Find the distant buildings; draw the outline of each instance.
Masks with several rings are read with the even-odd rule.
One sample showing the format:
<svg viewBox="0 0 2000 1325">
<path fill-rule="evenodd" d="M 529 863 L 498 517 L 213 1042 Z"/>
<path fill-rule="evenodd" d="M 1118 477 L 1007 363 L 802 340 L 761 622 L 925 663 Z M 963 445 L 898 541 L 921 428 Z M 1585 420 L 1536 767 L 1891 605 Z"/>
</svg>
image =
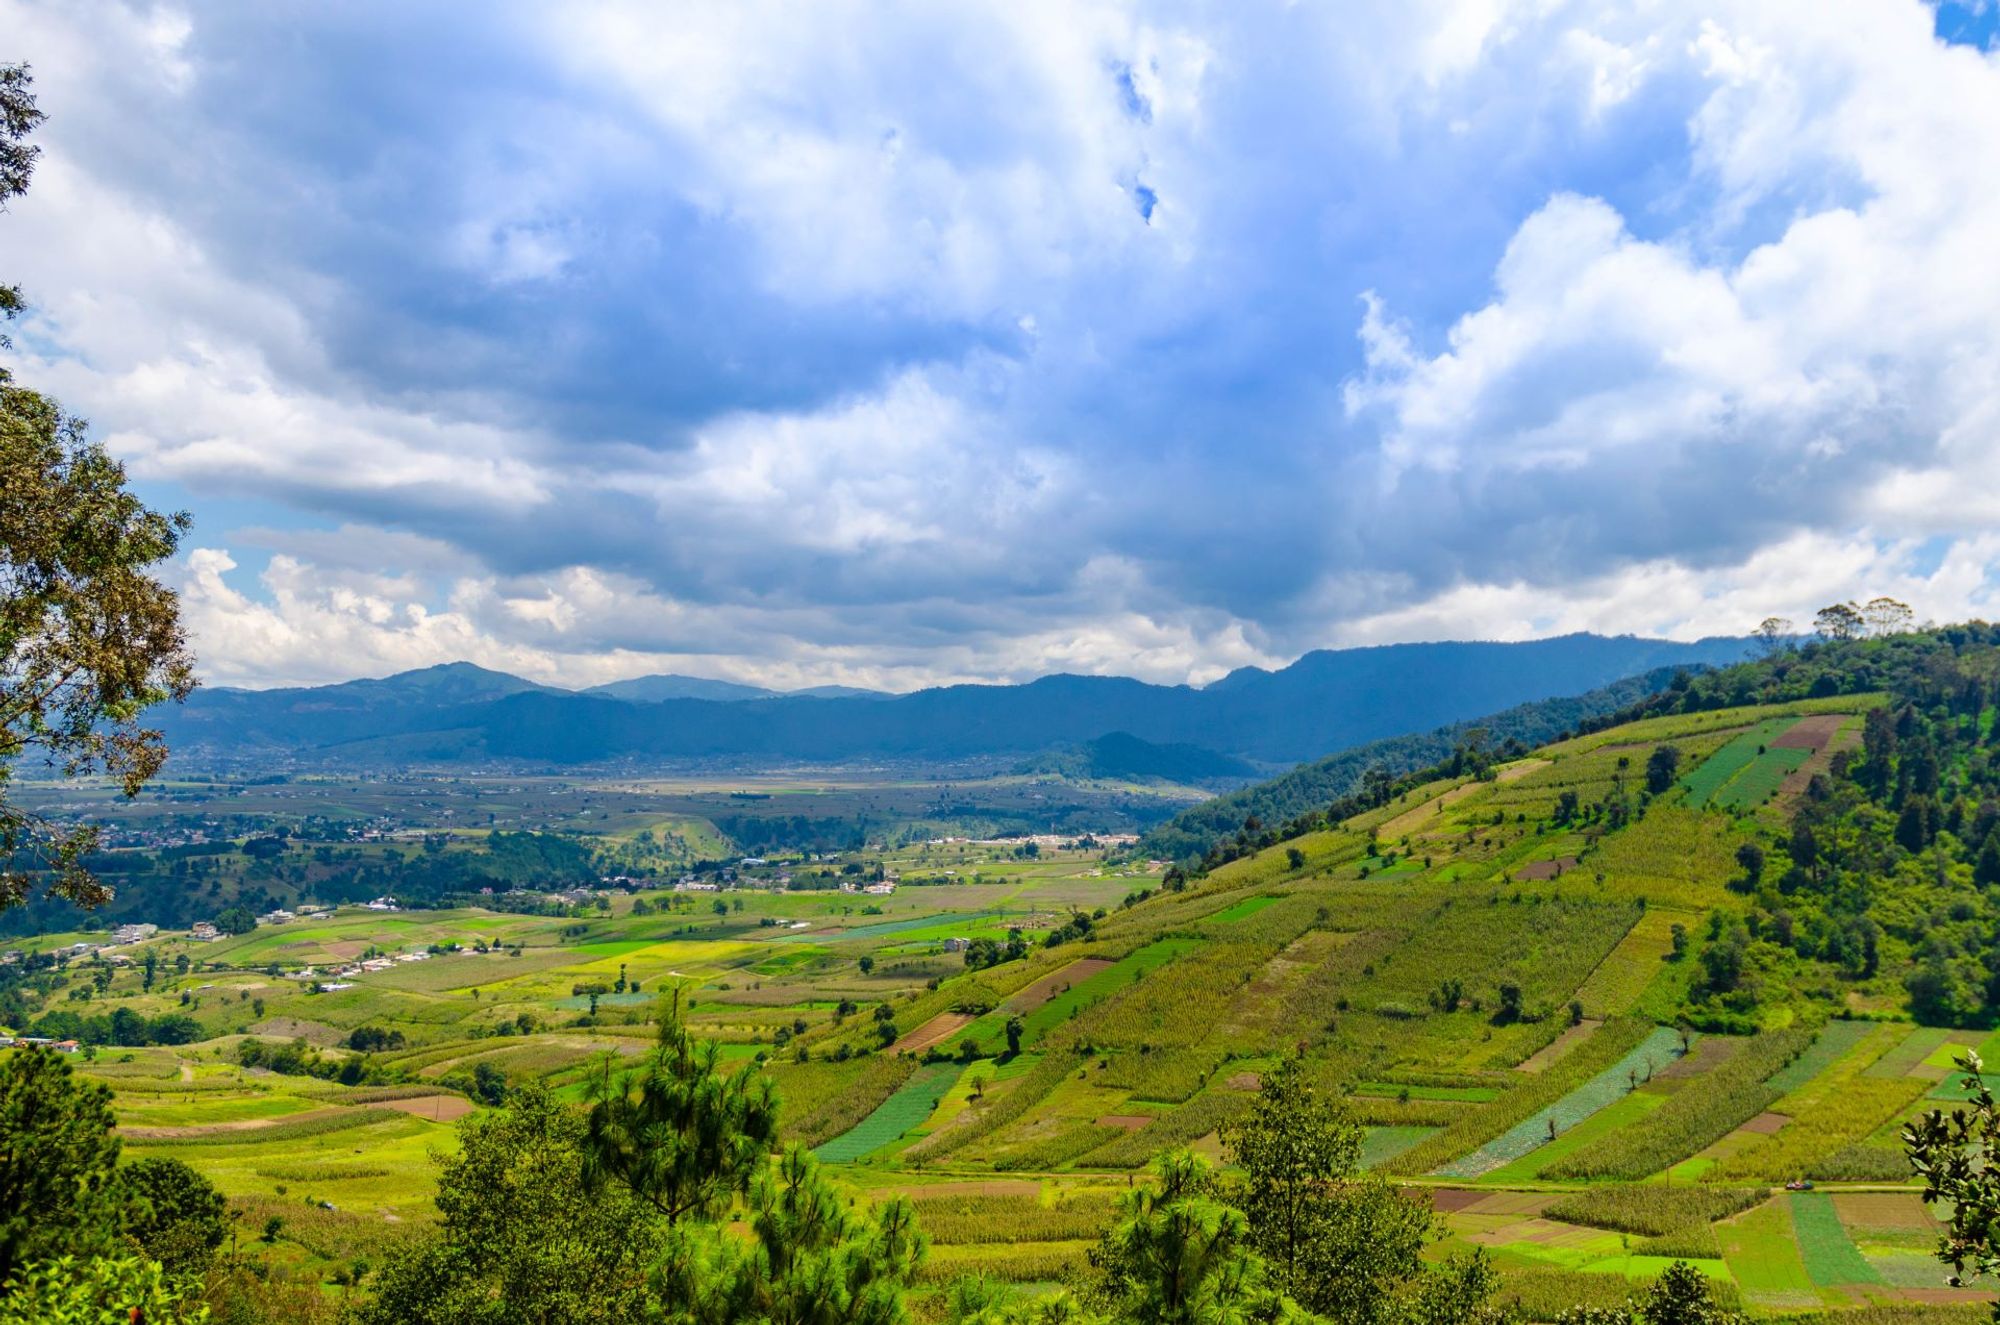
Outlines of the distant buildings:
<svg viewBox="0 0 2000 1325">
<path fill-rule="evenodd" d="M 371 900 L 365 904 L 366 909 L 383 912 L 395 912 L 401 909 L 399 905 L 394 898 L 385 896 Z"/>
<path fill-rule="evenodd" d="M 274 909 L 257 917 L 258 923 L 262 925 L 278 925 L 290 922 L 297 918 L 292 911 L 281 908 Z"/>
<path fill-rule="evenodd" d="M 194 924 L 190 932 L 190 939 L 199 942 L 211 942 L 219 940 L 223 935 L 213 923 L 206 921 L 199 921 Z"/>
<path fill-rule="evenodd" d="M 112 939 L 113 945 L 123 945 L 141 942 L 158 931 L 158 926 L 150 923 L 128 923 L 113 929 Z"/>
<path fill-rule="evenodd" d="M 964 952 L 969 946 L 969 940 L 962 937 L 951 937 L 944 940 L 943 950 L 948 953 L 955 953 Z"/>
</svg>

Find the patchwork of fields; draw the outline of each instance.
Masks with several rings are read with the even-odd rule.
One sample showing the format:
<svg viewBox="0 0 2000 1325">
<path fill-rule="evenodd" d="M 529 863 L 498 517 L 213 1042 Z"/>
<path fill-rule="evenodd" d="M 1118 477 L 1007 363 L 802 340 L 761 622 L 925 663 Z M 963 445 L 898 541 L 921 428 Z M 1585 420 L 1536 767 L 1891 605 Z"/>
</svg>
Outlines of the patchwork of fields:
<svg viewBox="0 0 2000 1325">
<path fill-rule="evenodd" d="M 1078 1265 L 1130 1179 L 1164 1148 L 1185 1145 L 1226 1160 L 1228 1128 L 1280 1060 L 1299 1054 L 1318 1089 L 1342 1095 L 1365 1128 L 1361 1160 L 1431 1200 L 1455 1248 L 1486 1248 L 1522 1309 L 1610 1300 L 1683 1257 L 1753 1314 L 1977 1299 L 1926 1257 L 1936 1226 L 1900 1167 L 1896 1131 L 1917 1111 L 1962 1096 L 1949 1065 L 1985 1034 L 1783 1011 L 1750 1034 L 1696 1034 L 1671 1024 L 1712 915 L 1728 911 L 1746 820 L 1796 792 L 1793 776 L 1856 729 L 1855 699 L 1639 723 L 1555 745 L 1492 776 L 1433 783 L 1334 829 L 1227 864 L 1185 891 L 1162 890 L 1160 871 L 1076 851 L 1027 861 L 972 844 L 909 848 L 873 860 L 894 872 L 981 878 L 887 895 L 736 893 L 741 909 L 690 902 L 576 922 L 470 911 L 379 916 L 352 911 L 204 946 L 155 939 L 166 973 L 147 991 L 128 967 L 104 997 L 148 1016 L 184 1010 L 203 1037 L 176 1047 L 101 1049 L 79 1069 L 113 1087 L 128 1154 L 174 1153 L 205 1169 L 245 1211 L 307 1211 L 273 1253 L 312 1266 L 366 1256 L 427 1215 L 432 1154 L 453 1147 L 453 1121 L 497 1091 L 537 1083 L 580 1100 L 595 1074 L 646 1053 L 654 998 L 678 987 L 696 1035 L 776 1084 L 789 1137 L 811 1147 L 862 1194 L 912 1193 L 938 1247 L 929 1271 L 1044 1283 Z M 1637 785 L 1653 747 L 1669 740 L 1683 753 L 1677 784 L 1614 832 L 1587 831 L 1578 811 Z M 436 947 L 439 952 L 317 993 L 307 967 Z M 952 939 L 1007 937 L 1019 928 L 1027 956 L 974 970 Z M 246 1039 L 320 1058 L 325 1078 L 241 1061 Z M 357 1050 L 357 1029 L 394 1035 L 393 1043 Z"/>
</svg>

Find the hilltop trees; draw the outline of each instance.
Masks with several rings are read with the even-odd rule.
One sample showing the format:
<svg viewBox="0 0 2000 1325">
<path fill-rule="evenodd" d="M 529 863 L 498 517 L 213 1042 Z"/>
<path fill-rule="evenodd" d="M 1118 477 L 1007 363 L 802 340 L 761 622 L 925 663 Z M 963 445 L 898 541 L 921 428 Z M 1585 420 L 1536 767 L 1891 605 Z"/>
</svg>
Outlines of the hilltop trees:
<svg viewBox="0 0 2000 1325">
<path fill-rule="evenodd" d="M 159 732 L 140 727 L 139 714 L 155 701 L 184 698 L 194 686 L 193 661 L 179 619 L 177 596 L 148 572 L 175 553 L 188 519 L 151 510 L 127 489 L 124 468 L 86 434 L 84 423 L 0 369 L 0 861 L 0 910 L 28 899 L 33 869 L 47 873 L 51 894 L 88 906 L 100 905 L 109 894 L 82 864 L 100 838 L 95 826 L 60 826 L 4 798 L 11 767 L 24 756 L 36 755 L 69 776 L 106 774 L 131 797 L 157 772 L 168 753 Z M 26 139 L 41 119 L 24 66 L 0 66 L 0 204 L 26 190 L 37 153 Z M 0 295 L 0 316 L 11 317 L 22 307 L 19 291 L 7 286 Z"/>
</svg>

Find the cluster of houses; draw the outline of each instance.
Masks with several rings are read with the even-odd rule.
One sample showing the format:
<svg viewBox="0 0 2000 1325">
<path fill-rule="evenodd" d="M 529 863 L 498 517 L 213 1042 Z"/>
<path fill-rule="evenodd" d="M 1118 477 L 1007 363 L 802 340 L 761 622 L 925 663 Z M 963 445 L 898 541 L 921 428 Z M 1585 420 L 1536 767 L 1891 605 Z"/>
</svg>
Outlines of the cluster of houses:
<svg viewBox="0 0 2000 1325">
<path fill-rule="evenodd" d="M 81 1048 L 80 1042 L 72 1039 L 56 1040 L 46 1037 L 24 1036 L 8 1036 L 0 1035 L 0 1048 L 42 1047 L 52 1049 L 57 1052 L 68 1054 L 79 1052 Z"/>
<path fill-rule="evenodd" d="M 429 960 L 433 954 L 425 950 L 415 950 L 391 956 L 379 956 L 334 967 L 323 973 L 310 965 L 291 974 L 289 978 L 317 984 L 324 992 L 353 987 L 351 983 L 327 983 L 325 976 L 332 976 L 336 981 L 363 974 L 385 971 L 399 965 Z"/>
</svg>

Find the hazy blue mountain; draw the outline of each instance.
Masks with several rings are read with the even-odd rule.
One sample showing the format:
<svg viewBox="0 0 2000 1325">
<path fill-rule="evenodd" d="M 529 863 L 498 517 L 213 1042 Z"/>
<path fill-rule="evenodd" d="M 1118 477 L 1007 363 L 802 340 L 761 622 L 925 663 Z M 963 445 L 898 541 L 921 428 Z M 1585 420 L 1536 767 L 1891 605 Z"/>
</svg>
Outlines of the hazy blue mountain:
<svg viewBox="0 0 2000 1325">
<path fill-rule="evenodd" d="M 158 719 L 172 741 L 191 756 L 245 757 L 262 753 L 312 761 L 389 762 L 421 757 L 451 763 L 499 760 L 558 766 L 607 760 L 937 758 L 1019 756 L 1121 732 L 1154 745 L 1187 745 L 1276 767 L 1392 736 L 1425 731 L 1525 703 L 1584 692 L 1661 667 L 1716 665 L 1743 658 L 1747 641 L 1717 638 L 1692 643 L 1579 635 L 1522 643 L 1433 643 L 1315 652 L 1280 670 L 1244 669 L 1207 688 L 1154 685 L 1127 678 L 1053 675 L 1023 685 L 957 685 L 892 697 L 782 696 L 758 699 L 664 698 L 643 703 L 609 694 L 559 691 L 463 664 L 326 687 L 272 691 L 204 690 Z"/>
<path fill-rule="evenodd" d="M 627 679 L 591 687 L 578 693 L 628 701 L 649 703 L 673 699 L 698 699 L 720 701 L 741 701 L 776 698 L 780 692 L 757 686 L 719 680 L 670 674 L 660 674 Z"/>
</svg>

